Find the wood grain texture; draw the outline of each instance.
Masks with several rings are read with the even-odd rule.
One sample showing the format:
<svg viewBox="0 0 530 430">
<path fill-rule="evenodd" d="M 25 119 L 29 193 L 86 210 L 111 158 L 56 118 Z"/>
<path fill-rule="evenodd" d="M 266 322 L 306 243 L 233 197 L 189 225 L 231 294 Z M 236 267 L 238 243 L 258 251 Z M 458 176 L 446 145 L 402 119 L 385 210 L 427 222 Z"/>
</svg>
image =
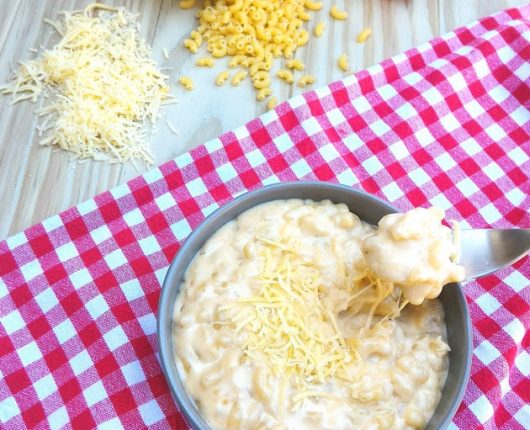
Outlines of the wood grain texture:
<svg viewBox="0 0 530 430">
<path fill-rule="evenodd" d="M 163 67 L 167 67 L 172 90 L 181 103 L 166 107 L 151 142 L 157 165 L 244 123 L 266 111 L 265 103 L 257 102 L 249 81 L 236 88 L 229 85 L 219 88 L 213 83 L 216 73 L 225 68 L 226 61 L 219 61 L 214 70 L 194 67 L 195 57 L 183 48 L 183 41 L 195 25 L 194 10 L 181 10 L 175 0 L 107 0 L 106 4 L 123 6 L 139 14 L 142 34 L 152 46 L 154 59 Z M 95 161 L 71 162 L 65 153 L 38 144 L 34 111 L 37 105 L 27 102 L 10 105 L 10 97 L 0 97 L 0 240 L 31 225 L 94 196 L 143 172 L 145 167 L 113 165 Z M 312 37 L 308 45 L 297 52 L 296 57 L 305 61 L 309 72 L 318 77 L 313 89 L 345 76 L 335 64 L 341 52 L 349 55 L 352 70 L 357 71 L 460 26 L 502 9 L 527 3 L 522 0 L 338 0 L 332 3 L 349 11 L 350 18 L 346 22 L 332 21 L 328 16 L 330 1 L 324 0 L 325 6 L 309 24 L 309 29 L 322 20 L 327 22 L 325 35 L 321 38 Z M 16 62 L 35 57 L 28 49 L 41 46 L 50 47 L 57 39 L 50 26 L 41 23 L 43 18 L 55 19 L 61 10 L 81 9 L 89 4 L 91 0 L 0 0 L 0 83 L 6 82 Z M 280 102 L 303 91 L 298 87 L 273 83 L 274 92 Z M 187 93 L 175 83 L 182 74 L 194 76 L 196 90 Z M 365 26 L 373 27 L 373 35 L 363 46 L 354 42 L 357 33 Z M 167 127 L 166 119 L 181 133 L 177 136 Z M 170 59 L 164 58 L 161 48 L 167 48 Z"/>
</svg>

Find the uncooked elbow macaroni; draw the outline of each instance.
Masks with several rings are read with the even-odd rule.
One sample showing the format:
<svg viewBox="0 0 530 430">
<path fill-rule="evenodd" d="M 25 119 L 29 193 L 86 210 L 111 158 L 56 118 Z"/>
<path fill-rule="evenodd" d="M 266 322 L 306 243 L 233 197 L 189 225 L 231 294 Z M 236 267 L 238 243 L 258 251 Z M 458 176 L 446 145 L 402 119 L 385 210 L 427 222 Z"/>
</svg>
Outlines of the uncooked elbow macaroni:
<svg viewBox="0 0 530 430">
<path fill-rule="evenodd" d="M 364 28 L 358 35 L 356 39 L 357 42 L 360 43 L 364 43 L 372 34 L 372 29 L 367 27 L 368 28 Z"/>
<path fill-rule="evenodd" d="M 301 60 L 297 59 L 291 59 L 293 60 L 288 60 L 286 64 L 288 68 L 293 69 L 298 71 L 302 71 L 305 69 L 305 65 Z"/>
<path fill-rule="evenodd" d="M 290 84 L 292 84 L 294 81 L 294 75 L 288 70 L 284 69 L 280 69 L 277 73 L 276 76 L 281 79 Z"/>
<path fill-rule="evenodd" d="M 316 37 L 320 37 L 324 34 L 325 28 L 325 22 L 320 22 L 315 26 L 314 31 L 314 33 Z"/>
<path fill-rule="evenodd" d="M 179 7 L 183 9 L 189 9 L 195 6 L 195 4 L 196 0 L 181 0 L 179 4 Z"/>
<path fill-rule="evenodd" d="M 413 304 L 421 304 L 425 298 L 429 299 L 437 297 L 440 293 L 443 286 L 448 283 L 462 281 L 465 275 L 464 268 L 453 261 L 458 254 L 458 250 L 451 238 L 451 230 L 441 224 L 444 214 L 443 210 L 436 208 L 416 208 L 404 214 L 392 214 L 384 217 L 380 222 L 377 232 L 364 240 L 362 247 L 367 262 L 372 271 L 381 279 L 392 282 L 401 288 L 405 297 Z"/>
<path fill-rule="evenodd" d="M 265 203 L 249 210 L 217 231 L 205 244 L 189 267 L 174 309 L 174 345 L 177 367 L 187 391 L 197 404 L 203 416 L 213 429 L 337 430 L 364 429 L 419 429 L 424 427 L 438 404 L 448 369 L 448 350 L 443 308 L 437 300 L 428 300 L 418 306 L 408 306 L 393 284 L 373 278 L 362 248 L 369 237 L 374 238 L 374 227 L 362 222 L 343 205 L 326 201 L 318 203 L 294 199 Z M 314 361 L 315 355 L 321 349 L 327 354 Z"/>
<path fill-rule="evenodd" d="M 215 83 L 219 86 L 225 85 L 224 84 L 229 77 L 229 72 L 227 71 L 222 71 L 217 75 Z"/>
<path fill-rule="evenodd" d="M 344 53 L 340 55 L 337 63 L 340 69 L 345 72 L 348 71 L 349 67 L 349 60 L 347 54 Z"/>
<path fill-rule="evenodd" d="M 214 66 L 215 62 L 216 61 L 212 58 L 208 57 L 202 57 L 198 59 L 197 59 L 195 64 L 200 67 L 207 67 L 211 68 Z"/>
<path fill-rule="evenodd" d="M 256 95 L 256 99 L 259 101 L 262 101 L 272 94 L 272 90 L 270 87 L 267 87 L 259 89 Z"/>
<path fill-rule="evenodd" d="M 184 41 L 184 45 L 191 53 L 197 53 L 203 44 L 213 58 L 230 57 L 229 68 L 241 67 L 247 68 L 251 77 L 263 70 L 270 82 L 269 73 L 276 58 L 293 59 L 298 48 L 308 44 L 310 35 L 306 23 L 311 20 L 314 11 L 320 10 L 323 6 L 322 2 L 307 0 L 286 0 L 278 1 L 256 0 L 221 0 L 217 1 L 206 1 L 199 5 L 195 14 L 200 23 Z M 258 92 L 257 98 L 262 100 L 268 84 L 261 80 L 255 87 Z M 195 0 L 181 0 L 180 4 L 182 8 L 189 9 L 196 4 Z M 304 68 L 300 60 L 294 60 L 298 71 Z M 199 62 L 198 66 L 210 67 L 210 63 Z M 316 32 L 321 34 L 324 26 L 320 25 Z"/>
<path fill-rule="evenodd" d="M 275 97 L 271 97 L 268 102 L 267 105 L 267 109 L 272 110 L 270 109 L 274 109 L 277 105 L 277 98 Z"/>
<path fill-rule="evenodd" d="M 190 77 L 184 76 L 183 76 L 179 79 L 179 83 L 187 90 L 190 91 L 194 89 L 194 85 L 193 81 Z"/>
<path fill-rule="evenodd" d="M 248 74 L 249 73 L 243 70 L 242 70 L 240 71 L 235 73 L 233 77 L 231 82 L 233 86 L 238 86 L 247 76 Z"/>
<path fill-rule="evenodd" d="M 335 5 L 331 7 L 330 12 L 331 17 L 337 20 L 345 20 L 348 18 L 348 14 L 346 11 L 342 10 L 341 10 L 336 6 Z"/>
<path fill-rule="evenodd" d="M 297 85 L 300 87 L 304 87 L 306 86 L 314 83 L 316 79 L 313 75 L 305 75 L 298 79 Z"/>
</svg>

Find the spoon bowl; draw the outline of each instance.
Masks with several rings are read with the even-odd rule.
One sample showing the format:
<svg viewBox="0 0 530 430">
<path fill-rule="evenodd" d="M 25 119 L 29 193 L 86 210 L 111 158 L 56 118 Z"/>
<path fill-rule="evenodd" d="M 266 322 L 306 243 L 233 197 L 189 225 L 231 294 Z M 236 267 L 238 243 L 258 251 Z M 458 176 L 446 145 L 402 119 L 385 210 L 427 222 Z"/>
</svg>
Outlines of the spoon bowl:
<svg viewBox="0 0 530 430">
<path fill-rule="evenodd" d="M 530 229 L 471 229 L 471 230 L 460 230 L 460 245 L 461 249 L 460 264 L 464 266 L 466 275 L 464 280 L 469 281 L 492 273 L 519 260 L 530 253 Z"/>
</svg>

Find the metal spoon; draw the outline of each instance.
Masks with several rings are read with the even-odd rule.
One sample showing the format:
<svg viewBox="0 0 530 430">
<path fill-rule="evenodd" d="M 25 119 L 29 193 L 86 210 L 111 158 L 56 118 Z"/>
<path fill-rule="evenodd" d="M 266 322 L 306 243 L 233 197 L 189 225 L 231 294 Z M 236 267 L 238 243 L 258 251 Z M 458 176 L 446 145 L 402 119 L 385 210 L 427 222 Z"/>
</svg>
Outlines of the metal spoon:
<svg viewBox="0 0 530 430">
<path fill-rule="evenodd" d="M 464 266 L 466 274 L 464 280 L 467 281 L 487 275 L 515 262 L 522 258 L 530 253 L 530 229 L 473 229 L 469 230 L 461 230 L 460 246 L 461 246 L 460 264 Z"/>
</svg>

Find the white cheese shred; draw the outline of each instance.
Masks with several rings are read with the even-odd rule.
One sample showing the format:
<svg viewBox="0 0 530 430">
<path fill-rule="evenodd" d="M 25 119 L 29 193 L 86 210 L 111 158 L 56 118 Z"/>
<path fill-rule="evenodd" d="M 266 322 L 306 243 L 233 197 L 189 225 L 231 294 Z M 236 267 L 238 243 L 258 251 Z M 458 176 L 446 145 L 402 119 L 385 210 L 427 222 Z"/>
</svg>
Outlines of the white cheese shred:
<svg viewBox="0 0 530 430">
<path fill-rule="evenodd" d="M 40 145 L 54 145 L 69 152 L 76 160 L 89 158 L 123 163 L 128 161 L 141 160 L 150 165 L 154 160 L 148 146 L 147 125 L 153 126 L 158 118 L 160 106 L 167 103 L 170 96 L 166 75 L 162 74 L 152 59 L 150 48 L 139 35 L 136 17 L 124 9 L 93 3 L 81 11 L 65 12 L 62 22 L 45 21 L 59 33 L 61 39 L 53 48 L 45 50 L 38 58 L 22 63 L 14 79 L 0 88 L 0 93 L 13 95 L 13 104 L 23 100 L 36 101 L 44 91 L 54 94 L 36 113 L 44 119 L 38 127 L 39 134 L 45 134 L 40 141 Z"/>
</svg>

